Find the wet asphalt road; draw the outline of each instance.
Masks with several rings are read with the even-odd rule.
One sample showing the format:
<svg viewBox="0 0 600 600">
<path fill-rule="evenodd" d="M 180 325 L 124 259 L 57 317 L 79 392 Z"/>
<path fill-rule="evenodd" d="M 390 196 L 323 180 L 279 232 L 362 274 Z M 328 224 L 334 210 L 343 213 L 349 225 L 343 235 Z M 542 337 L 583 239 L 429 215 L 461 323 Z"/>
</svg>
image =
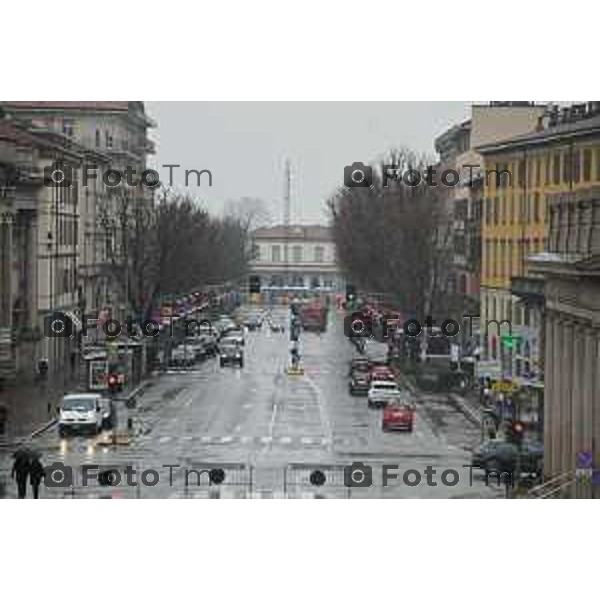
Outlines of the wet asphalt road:
<svg viewBox="0 0 600 600">
<path fill-rule="evenodd" d="M 288 334 L 270 332 L 267 328 L 246 334 L 245 368 L 219 367 L 217 360 L 209 360 L 185 372 L 168 372 L 154 378 L 154 383 L 139 400 L 136 410 L 119 406 L 119 431 L 125 432 L 127 417 L 133 418 L 134 432 L 128 444 L 112 446 L 109 434 L 60 440 L 54 428 L 36 440 L 46 466 L 58 460 L 73 469 L 73 487 L 43 488 L 41 497 L 172 498 L 501 498 L 505 490 L 494 485 L 486 486 L 478 473 L 471 477 L 467 447 L 478 443 L 480 432 L 457 410 L 449 398 L 440 394 L 416 394 L 417 412 L 414 432 L 381 432 L 381 411 L 367 408 L 366 397 L 348 394 L 348 361 L 356 354 L 353 347 L 343 335 L 341 317 L 331 312 L 327 334 L 302 333 L 300 344 L 304 375 L 288 376 L 286 372 L 289 345 Z M 344 483 L 344 468 L 358 461 L 365 463 L 365 484 L 371 467 L 371 487 L 347 487 Z M 89 485 L 82 486 L 83 465 L 98 465 L 98 470 L 117 469 L 121 478 L 120 486 L 98 486 L 95 468 L 88 467 Z M 220 468 L 225 477 L 221 485 L 209 485 L 207 471 Z M 389 479 L 387 487 L 382 485 L 383 465 L 398 465 L 388 469 L 398 479 Z M 371 356 L 382 355 L 384 346 L 371 341 L 366 349 Z M 321 486 L 311 484 L 310 475 L 318 470 L 325 476 Z M 126 467 L 137 470 L 128 477 L 139 485 L 127 485 Z M 285 321 L 288 313 L 279 308 L 278 320 Z M 6 492 L 9 497 L 15 494 L 11 484 Z M 139 480 L 144 470 L 146 486 Z"/>
</svg>

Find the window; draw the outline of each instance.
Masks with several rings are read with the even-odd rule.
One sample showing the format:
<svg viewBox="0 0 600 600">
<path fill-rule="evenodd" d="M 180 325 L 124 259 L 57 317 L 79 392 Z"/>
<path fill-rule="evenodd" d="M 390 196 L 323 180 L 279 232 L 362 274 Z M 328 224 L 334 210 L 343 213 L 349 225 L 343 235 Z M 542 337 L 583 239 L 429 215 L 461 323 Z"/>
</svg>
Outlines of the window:
<svg viewBox="0 0 600 600">
<path fill-rule="evenodd" d="M 581 153 L 579 149 L 575 149 L 577 150 L 573 150 L 572 159 L 572 178 L 574 183 L 579 182 L 580 178 L 581 164 L 581 160 L 580 155 Z"/>
<path fill-rule="evenodd" d="M 546 155 L 545 164 L 545 183 L 546 185 L 550 184 L 551 178 L 550 172 L 551 168 L 551 159 L 550 155 Z"/>
<path fill-rule="evenodd" d="M 563 153 L 563 183 L 569 183 L 572 178 L 572 161 L 571 154 L 569 151 Z"/>
<path fill-rule="evenodd" d="M 302 246 L 298 245 L 294 245 L 292 249 L 292 258 L 293 262 L 299 263 L 302 262 Z"/>
<path fill-rule="evenodd" d="M 541 179 L 542 161 L 539 157 L 536 162 L 536 171 L 535 184 L 538 188 L 541 184 Z"/>
<path fill-rule="evenodd" d="M 261 257 L 261 248 L 259 244 L 254 243 L 252 246 L 252 259 L 259 261 L 260 261 Z"/>
<path fill-rule="evenodd" d="M 314 261 L 320 263 L 324 262 L 324 248 L 321 246 L 316 246 L 314 250 Z"/>
<path fill-rule="evenodd" d="M 97 148 L 99 148 L 101 143 L 101 137 L 100 130 L 98 129 L 96 129 L 95 134 L 95 144 Z"/>
<path fill-rule="evenodd" d="M 111 134 L 107 131 L 105 133 L 105 142 L 106 148 L 110 148 L 109 149 L 113 147 L 113 138 Z"/>
<path fill-rule="evenodd" d="M 561 153 L 555 153 L 553 157 L 553 184 L 558 185 L 560 182 L 560 169 Z"/>
<path fill-rule="evenodd" d="M 540 203 L 539 194 L 540 193 L 536 192 L 533 195 L 533 219 L 537 224 L 540 220 Z"/>
<path fill-rule="evenodd" d="M 71 119 L 63 119 L 62 124 L 62 134 L 68 137 L 73 137 L 75 125 L 73 120 Z"/>
<path fill-rule="evenodd" d="M 524 160 L 520 160 L 518 164 L 518 184 L 521 188 L 525 186 L 526 178 L 526 164 Z"/>
<path fill-rule="evenodd" d="M 595 148 L 595 155 L 596 161 L 595 159 L 596 176 L 596 180 L 600 181 L 600 147 L 596 147 L 598 148 Z"/>
<path fill-rule="evenodd" d="M 590 148 L 586 148 L 583 152 L 583 180 L 587 182 L 591 180 L 592 151 Z"/>
<path fill-rule="evenodd" d="M 499 216 L 500 218 L 499 211 L 500 213 L 499 198 L 495 196 L 494 201 L 494 209 L 493 224 L 498 226 L 499 222 Z"/>
<path fill-rule="evenodd" d="M 278 245 L 273 245 L 275 246 L 271 246 L 271 261 L 274 262 L 281 262 L 281 247 Z"/>
</svg>

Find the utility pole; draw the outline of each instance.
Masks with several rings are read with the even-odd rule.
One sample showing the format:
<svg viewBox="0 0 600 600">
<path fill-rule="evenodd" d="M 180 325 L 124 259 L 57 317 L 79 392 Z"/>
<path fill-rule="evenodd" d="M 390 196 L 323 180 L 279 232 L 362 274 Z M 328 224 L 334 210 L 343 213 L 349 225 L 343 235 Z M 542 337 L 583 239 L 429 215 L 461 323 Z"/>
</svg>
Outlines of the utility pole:
<svg viewBox="0 0 600 600">
<path fill-rule="evenodd" d="M 290 223 L 291 201 L 291 168 L 289 160 L 286 158 L 285 165 L 285 182 L 283 212 L 284 240 L 284 287 L 289 286 L 289 245 Z"/>
</svg>

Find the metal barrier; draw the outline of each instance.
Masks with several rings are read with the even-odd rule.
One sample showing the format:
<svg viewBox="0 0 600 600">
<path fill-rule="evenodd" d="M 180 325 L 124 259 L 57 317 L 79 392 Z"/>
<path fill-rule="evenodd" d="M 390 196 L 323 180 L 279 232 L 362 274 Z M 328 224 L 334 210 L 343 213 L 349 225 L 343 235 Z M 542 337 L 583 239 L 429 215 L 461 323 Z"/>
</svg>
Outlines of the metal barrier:
<svg viewBox="0 0 600 600">
<path fill-rule="evenodd" d="M 219 499 L 226 495 L 232 498 L 246 498 L 252 496 L 254 484 L 253 475 L 254 470 L 253 466 L 239 462 L 222 463 L 212 462 L 200 462 L 191 460 L 186 462 L 185 467 L 186 471 L 186 479 L 183 483 L 183 497 L 192 498 L 205 497 Z"/>
<path fill-rule="evenodd" d="M 565 492 L 575 484 L 577 483 L 574 472 L 565 472 L 544 482 L 540 485 L 534 487 L 527 493 L 526 497 L 530 499 L 544 499 L 565 497 Z"/>
<path fill-rule="evenodd" d="M 312 494 L 318 496 L 320 492 L 333 493 L 349 499 L 351 496 L 352 487 L 347 487 L 344 482 L 344 472 L 348 467 L 344 465 L 328 464 L 291 463 L 287 465 L 284 470 L 283 489 L 284 497 L 288 498 L 301 497 L 300 490 L 305 490 L 310 489 Z"/>
</svg>

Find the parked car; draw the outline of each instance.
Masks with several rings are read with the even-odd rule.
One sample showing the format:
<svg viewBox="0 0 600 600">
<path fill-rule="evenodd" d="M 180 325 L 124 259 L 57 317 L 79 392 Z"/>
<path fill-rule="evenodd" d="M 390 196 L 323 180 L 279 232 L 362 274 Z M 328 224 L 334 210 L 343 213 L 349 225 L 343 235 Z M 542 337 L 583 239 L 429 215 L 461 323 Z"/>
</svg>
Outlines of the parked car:
<svg viewBox="0 0 600 600">
<path fill-rule="evenodd" d="M 96 393 L 75 393 L 64 396 L 61 402 L 58 426 L 59 436 L 64 437 L 70 433 L 78 433 L 80 432 L 96 434 L 102 430 L 103 416 L 101 401 L 103 395 Z"/>
<path fill-rule="evenodd" d="M 412 433 L 416 408 L 415 404 L 407 397 L 401 398 L 393 403 L 389 403 L 384 407 L 382 419 L 382 431 L 399 430 L 404 430 Z"/>
<path fill-rule="evenodd" d="M 374 381 L 370 383 L 370 388 L 367 395 L 368 397 L 368 408 L 386 406 L 387 404 L 397 402 L 400 396 L 400 391 L 397 384 L 391 381 Z"/>
<path fill-rule="evenodd" d="M 241 328 L 237 328 L 231 330 L 227 332 L 223 338 L 225 340 L 230 340 L 235 341 L 238 345 L 243 346 L 245 345 L 245 339 L 244 330 Z"/>
<path fill-rule="evenodd" d="M 250 314 L 245 317 L 243 321 L 243 325 L 248 328 L 249 331 L 254 331 L 262 327 L 262 319 L 260 315 L 256 314 Z"/>
<path fill-rule="evenodd" d="M 370 370 L 370 381 L 395 381 L 395 376 L 393 371 L 388 366 L 380 365 L 373 365 Z"/>
<path fill-rule="evenodd" d="M 230 364 L 238 364 L 240 368 L 243 367 L 244 361 L 244 357 L 243 350 L 239 344 L 234 340 L 229 340 L 225 339 L 219 344 L 220 360 L 220 366 L 223 367 Z"/>
<path fill-rule="evenodd" d="M 359 394 L 360 395 L 367 395 L 370 387 L 370 380 L 368 371 L 360 370 L 356 370 L 352 372 L 350 377 L 349 388 L 349 392 L 353 395 Z"/>
<path fill-rule="evenodd" d="M 541 474 L 543 465 L 543 447 L 541 443 L 530 440 L 523 441 L 520 450 L 516 444 L 503 440 L 493 439 L 485 442 L 476 448 L 472 453 L 471 466 L 482 469 L 488 474 L 492 471 L 501 471 L 514 472 L 517 467 L 517 458 L 520 472 L 525 473 Z"/>
<path fill-rule="evenodd" d="M 171 357 L 170 364 L 173 366 L 182 367 L 188 367 L 194 364 L 195 360 L 195 353 L 193 348 L 186 344 L 182 344 L 174 348 L 171 353 Z"/>
<path fill-rule="evenodd" d="M 352 359 L 350 363 L 349 374 L 351 376 L 356 372 L 364 373 L 368 376 L 371 366 L 371 362 L 366 358 L 356 358 Z"/>
</svg>

